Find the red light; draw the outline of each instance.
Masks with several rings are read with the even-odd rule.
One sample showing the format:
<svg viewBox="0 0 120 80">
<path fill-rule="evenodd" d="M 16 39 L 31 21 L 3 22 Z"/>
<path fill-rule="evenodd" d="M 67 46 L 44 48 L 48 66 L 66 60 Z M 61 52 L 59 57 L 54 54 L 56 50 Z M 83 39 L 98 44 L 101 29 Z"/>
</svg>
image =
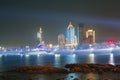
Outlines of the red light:
<svg viewBox="0 0 120 80">
<path fill-rule="evenodd" d="M 108 40 L 107 43 L 110 44 L 114 44 L 114 40 Z"/>
</svg>

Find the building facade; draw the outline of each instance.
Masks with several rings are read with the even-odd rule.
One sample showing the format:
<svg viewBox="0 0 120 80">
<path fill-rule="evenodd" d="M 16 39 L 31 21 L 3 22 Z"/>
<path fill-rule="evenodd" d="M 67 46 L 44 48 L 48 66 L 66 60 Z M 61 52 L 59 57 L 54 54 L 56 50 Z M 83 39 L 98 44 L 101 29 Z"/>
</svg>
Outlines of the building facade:
<svg viewBox="0 0 120 80">
<path fill-rule="evenodd" d="M 41 26 L 38 32 L 37 31 L 37 36 L 39 43 L 40 43 L 44 42 L 42 40 L 42 31 L 43 33 Z"/>
<path fill-rule="evenodd" d="M 77 44 L 77 39 L 75 33 L 75 29 L 71 22 L 70 22 L 67 28 L 66 33 L 67 31 L 66 36 L 66 46 L 71 47 L 75 47 Z"/>
<path fill-rule="evenodd" d="M 86 42 L 90 44 L 96 43 L 95 42 L 95 31 L 92 29 L 88 29 L 86 32 Z"/>
<path fill-rule="evenodd" d="M 58 37 L 58 44 L 60 47 L 64 47 L 65 45 L 65 36 L 63 34 L 59 34 Z"/>
<path fill-rule="evenodd" d="M 79 45 L 83 44 L 85 39 L 85 28 L 83 23 L 80 23 L 77 30 L 78 42 Z"/>
</svg>

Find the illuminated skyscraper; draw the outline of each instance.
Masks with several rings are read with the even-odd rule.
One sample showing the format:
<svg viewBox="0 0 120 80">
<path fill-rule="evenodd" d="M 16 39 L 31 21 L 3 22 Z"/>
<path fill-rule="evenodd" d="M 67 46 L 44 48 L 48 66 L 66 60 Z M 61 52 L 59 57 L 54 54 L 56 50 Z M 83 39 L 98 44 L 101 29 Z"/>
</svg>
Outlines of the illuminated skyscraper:
<svg viewBox="0 0 120 80">
<path fill-rule="evenodd" d="M 76 40 L 77 42 L 75 34 L 75 29 L 73 25 L 70 23 L 72 22 L 70 22 L 67 28 L 66 41 L 66 46 L 70 46 L 71 47 L 76 46 L 76 42 L 77 44 Z"/>
<path fill-rule="evenodd" d="M 92 29 L 88 29 L 86 32 L 86 37 L 87 43 L 91 43 L 89 44 L 95 43 L 95 31 Z"/>
<path fill-rule="evenodd" d="M 42 43 L 42 29 L 41 26 L 38 32 L 37 31 L 37 36 L 39 43 Z"/>
<path fill-rule="evenodd" d="M 70 23 L 72 22 L 70 22 L 67 28 L 67 34 L 66 38 L 67 44 L 71 44 L 75 42 L 74 38 L 75 36 L 75 31 L 74 26 Z"/>
<path fill-rule="evenodd" d="M 65 36 L 63 34 L 59 34 L 58 37 L 58 45 L 61 47 L 65 46 Z"/>
</svg>

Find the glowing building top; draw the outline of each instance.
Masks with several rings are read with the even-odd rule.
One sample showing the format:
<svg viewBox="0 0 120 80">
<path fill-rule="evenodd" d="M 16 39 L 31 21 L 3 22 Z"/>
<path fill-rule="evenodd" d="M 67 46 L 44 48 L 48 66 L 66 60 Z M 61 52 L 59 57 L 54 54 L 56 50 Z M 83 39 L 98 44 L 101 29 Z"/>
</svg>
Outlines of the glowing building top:
<svg viewBox="0 0 120 80">
<path fill-rule="evenodd" d="M 87 43 L 91 43 L 89 44 L 94 43 L 95 43 L 95 31 L 93 29 L 89 29 L 86 31 L 86 35 Z"/>
<path fill-rule="evenodd" d="M 67 29 L 74 29 L 74 27 L 71 22 L 70 22 Z"/>
<path fill-rule="evenodd" d="M 40 43 L 42 43 L 42 28 L 40 27 L 39 31 L 37 33 L 37 37 Z"/>
<path fill-rule="evenodd" d="M 39 31 L 42 35 L 42 29 L 41 26 Z"/>
</svg>

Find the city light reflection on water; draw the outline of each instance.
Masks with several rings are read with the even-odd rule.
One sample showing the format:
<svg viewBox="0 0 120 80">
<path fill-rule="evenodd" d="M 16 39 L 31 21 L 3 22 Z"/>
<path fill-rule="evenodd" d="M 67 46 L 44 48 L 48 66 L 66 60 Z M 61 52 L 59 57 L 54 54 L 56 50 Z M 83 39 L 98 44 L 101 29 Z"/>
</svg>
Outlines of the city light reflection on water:
<svg viewBox="0 0 120 80">
<path fill-rule="evenodd" d="M 20 54 L 21 59 L 23 56 L 23 54 Z"/>
<path fill-rule="evenodd" d="M 100 55 L 95 53 L 90 53 L 84 54 L 86 53 L 81 54 L 77 54 L 73 53 L 71 54 L 53 54 L 55 55 L 51 54 L 53 55 L 48 54 L 50 55 L 45 54 L 41 55 L 42 54 L 21 54 L 17 55 L 3 54 L 5 55 L 0 54 L 0 65 L 1 63 L 0 67 L 1 68 L 0 70 L 2 69 L 1 67 L 5 67 L 3 66 L 8 67 L 5 65 L 11 66 L 9 67 L 15 68 L 15 66 L 22 65 L 49 65 L 57 67 L 64 67 L 65 64 L 78 63 L 108 63 L 114 65 L 115 65 L 117 61 L 117 64 L 120 64 L 118 60 L 118 58 L 120 55 L 112 53 L 106 54 L 108 55 L 102 55 L 104 54 Z M 6 63 L 9 62 L 9 65 Z M 13 60 L 14 62 L 14 63 L 12 62 Z M 8 69 L 6 68 L 5 68 L 6 70 Z"/>
<path fill-rule="evenodd" d="M 65 66 L 65 64 L 78 63 L 107 63 L 115 65 L 116 63 L 116 58 L 119 59 L 118 58 L 120 55 L 112 53 L 108 53 L 107 55 L 102 55 L 104 54 L 100 55 L 95 53 L 79 54 L 71 53 L 73 54 L 55 54 L 50 55 L 44 54 L 46 55 L 36 54 L 28 54 L 12 55 L 5 55 L 7 54 L 3 55 L 1 53 L 0 58 L 0 71 L 4 71 L 8 70 L 13 69 L 16 67 L 14 66 L 25 65 L 49 65 L 57 67 Z M 71 79 L 67 79 L 69 80 L 73 80 L 73 78 L 80 78 L 82 80 L 87 80 L 88 78 L 92 80 L 98 80 L 97 77 L 98 79 L 98 75 L 96 74 L 86 74 L 83 76 L 84 75 L 74 73 L 74 74 L 73 73 L 66 75 L 65 79 L 66 78 L 70 78 L 71 75 Z M 45 78 L 49 76 L 44 76 L 38 79 L 42 79 L 46 80 L 47 79 Z M 119 64 L 118 62 L 117 60 L 117 65 L 118 64 Z"/>
<path fill-rule="evenodd" d="M 0 54 L 0 58 L 2 58 L 2 56 L 4 55 Z"/>
<path fill-rule="evenodd" d="M 59 67 L 60 65 L 60 54 L 55 54 L 55 65 L 54 63 L 55 67 Z"/>
<path fill-rule="evenodd" d="M 2 56 L 4 56 L 0 54 L 0 64 L 1 66 L 0 67 L 4 67 L 2 65 Z"/>
<path fill-rule="evenodd" d="M 114 54 L 112 53 L 110 53 L 109 62 L 109 64 L 115 65 L 114 60 Z"/>
<path fill-rule="evenodd" d="M 37 63 L 39 66 L 40 60 L 40 55 L 37 55 Z"/>
<path fill-rule="evenodd" d="M 94 53 L 90 53 L 88 56 L 88 60 L 87 58 L 88 63 L 95 63 L 95 54 Z"/>
<path fill-rule="evenodd" d="M 66 63 L 70 64 L 73 63 L 77 63 L 76 58 L 76 54 L 70 54 L 68 55 L 67 55 L 66 59 Z"/>
<path fill-rule="evenodd" d="M 29 59 L 30 55 L 29 54 L 25 54 L 25 61 L 26 65 L 29 65 Z"/>
<path fill-rule="evenodd" d="M 36 57 L 32 60 L 35 60 L 36 63 L 34 64 L 40 65 L 44 65 L 44 59 L 43 55 L 33 55 L 30 57 L 34 57 L 32 56 Z"/>
</svg>

